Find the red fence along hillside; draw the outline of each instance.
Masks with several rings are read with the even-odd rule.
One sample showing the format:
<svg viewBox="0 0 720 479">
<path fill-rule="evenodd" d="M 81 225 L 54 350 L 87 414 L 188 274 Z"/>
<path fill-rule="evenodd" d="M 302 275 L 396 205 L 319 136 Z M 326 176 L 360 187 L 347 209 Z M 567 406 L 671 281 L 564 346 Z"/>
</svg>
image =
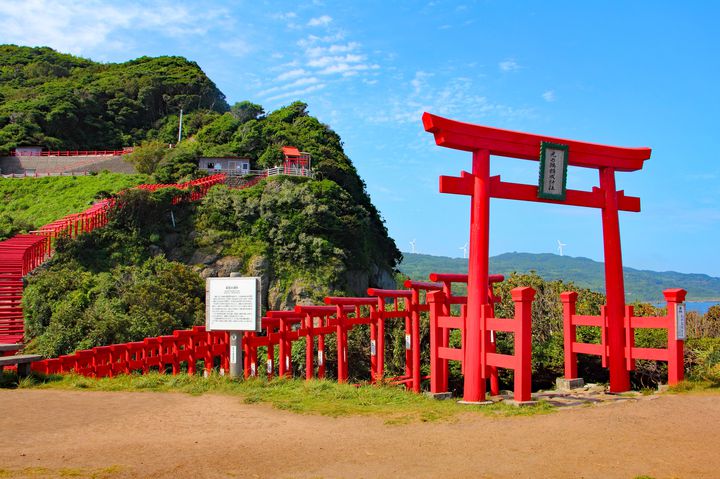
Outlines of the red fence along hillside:
<svg viewBox="0 0 720 479">
<path fill-rule="evenodd" d="M 109 211 L 115 204 L 115 199 L 106 199 L 97 202 L 81 213 L 71 214 L 52 222 L 29 234 L 18 235 L 0 243 L 0 344 L 15 344 L 24 342 L 24 324 L 21 304 L 23 287 L 22 278 L 46 260 L 52 255 L 56 238 L 60 236 L 76 237 L 80 234 L 94 230 L 107 224 Z M 138 188 L 153 190 L 170 187 L 188 191 L 190 195 L 180 196 L 174 199 L 175 204 L 184 201 L 195 201 L 204 197 L 211 186 L 225 181 L 225 174 L 219 174 L 179 184 L 142 185 Z"/>
<path fill-rule="evenodd" d="M 0 243 L 0 344 L 16 344 L 22 342 L 24 333 L 23 315 L 21 305 L 23 286 L 22 277 L 42 263 L 50 255 L 47 246 L 47 238 L 30 234 L 16 236 Z"/>
</svg>

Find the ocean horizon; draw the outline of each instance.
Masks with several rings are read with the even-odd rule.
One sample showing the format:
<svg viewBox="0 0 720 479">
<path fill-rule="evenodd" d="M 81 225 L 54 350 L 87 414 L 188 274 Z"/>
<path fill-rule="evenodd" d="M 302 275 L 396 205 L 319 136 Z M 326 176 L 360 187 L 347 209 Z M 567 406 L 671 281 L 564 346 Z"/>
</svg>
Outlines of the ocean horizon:
<svg viewBox="0 0 720 479">
<path fill-rule="evenodd" d="M 686 301 L 686 311 L 695 311 L 701 314 L 706 314 L 710 307 L 716 305 L 720 305 L 720 301 Z M 656 307 L 665 307 L 667 303 L 663 302 L 657 302 L 652 304 Z"/>
</svg>

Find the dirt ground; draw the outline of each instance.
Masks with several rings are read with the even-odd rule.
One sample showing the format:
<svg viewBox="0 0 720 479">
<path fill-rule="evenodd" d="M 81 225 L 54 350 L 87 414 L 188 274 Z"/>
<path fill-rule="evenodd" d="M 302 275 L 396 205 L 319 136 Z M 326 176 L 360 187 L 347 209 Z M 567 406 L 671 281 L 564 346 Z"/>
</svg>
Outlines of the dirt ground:
<svg viewBox="0 0 720 479">
<path fill-rule="evenodd" d="M 661 395 L 654 400 L 616 403 L 564 409 L 548 415 L 494 418 L 468 413 L 455 421 L 388 425 L 379 418 L 355 417 L 332 418 L 288 413 L 263 405 L 245 405 L 239 397 L 216 395 L 193 396 L 168 393 L 121 393 L 44 390 L 0 390 L 0 477 L 145 477 L 162 478 L 231 477 L 254 478 L 524 478 L 633 478 L 644 475 L 656 478 L 720 478 L 720 394 Z"/>
</svg>

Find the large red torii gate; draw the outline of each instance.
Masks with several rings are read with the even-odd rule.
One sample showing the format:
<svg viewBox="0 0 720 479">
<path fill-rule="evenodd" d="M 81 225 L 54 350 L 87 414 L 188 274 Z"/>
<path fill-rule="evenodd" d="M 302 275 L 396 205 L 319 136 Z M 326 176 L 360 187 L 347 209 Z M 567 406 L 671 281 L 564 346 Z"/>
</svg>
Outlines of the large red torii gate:
<svg viewBox="0 0 720 479">
<path fill-rule="evenodd" d="M 471 216 L 465 361 L 464 400 L 468 402 L 479 402 L 485 399 L 485 382 L 481 373 L 481 340 L 480 317 L 483 306 L 488 304 L 489 224 L 489 198 L 500 198 L 598 208 L 602 211 L 608 327 L 608 348 L 611 392 L 621 392 L 629 390 L 629 373 L 624 360 L 625 339 L 624 334 L 625 299 L 618 211 L 640 212 L 640 199 L 616 190 L 615 171 L 639 171 L 651 154 L 651 148 L 625 148 L 556 138 L 465 123 L 426 113 L 422 117 L 425 130 L 432 133 L 438 146 L 473 152 L 472 173 L 462 171 L 460 177 L 440 176 L 439 192 L 471 196 Z M 567 165 L 598 169 L 600 185 L 589 191 L 567 190 L 564 200 L 538 198 L 538 186 L 504 182 L 498 176 L 490 177 L 490 155 L 538 161 L 543 141 L 567 146 Z"/>
</svg>

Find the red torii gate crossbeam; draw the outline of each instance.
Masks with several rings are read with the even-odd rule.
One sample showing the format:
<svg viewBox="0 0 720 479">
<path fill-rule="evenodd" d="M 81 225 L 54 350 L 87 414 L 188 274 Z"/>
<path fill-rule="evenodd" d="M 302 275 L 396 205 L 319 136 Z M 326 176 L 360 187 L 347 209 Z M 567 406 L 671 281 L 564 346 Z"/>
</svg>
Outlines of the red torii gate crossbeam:
<svg viewBox="0 0 720 479">
<path fill-rule="evenodd" d="M 625 306 L 623 273 L 618 211 L 640 212 L 640 198 L 627 196 L 616 189 L 615 171 L 639 171 L 651 154 L 651 148 L 629 148 L 610 146 L 511 131 L 460 122 L 426 113 L 422 117 L 425 130 L 432 133 L 438 146 L 473 152 L 472 173 L 462 172 L 460 177 L 440 176 L 439 192 L 471 196 L 471 216 L 465 365 L 464 400 L 470 402 L 482 401 L 485 397 L 485 385 L 480 373 L 480 317 L 482 307 L 488 303 L 489 223 L 489 198 L 500 198 L 598 208 L 602 210 L 608 328 L 608 347 L 611 391 L 620 392 L 629 390 L 629 374 L 625 362 L 624 312 Z M 490 177 L 490 155 L 538 161 L 542 142 L 568 145 L 567 165 L 598 169 L 600 185 L 589 191 L 567 190 L 564 201 L 538 198 L 538 186 L 504 182 L 498 176 Z"/>
</svg>

